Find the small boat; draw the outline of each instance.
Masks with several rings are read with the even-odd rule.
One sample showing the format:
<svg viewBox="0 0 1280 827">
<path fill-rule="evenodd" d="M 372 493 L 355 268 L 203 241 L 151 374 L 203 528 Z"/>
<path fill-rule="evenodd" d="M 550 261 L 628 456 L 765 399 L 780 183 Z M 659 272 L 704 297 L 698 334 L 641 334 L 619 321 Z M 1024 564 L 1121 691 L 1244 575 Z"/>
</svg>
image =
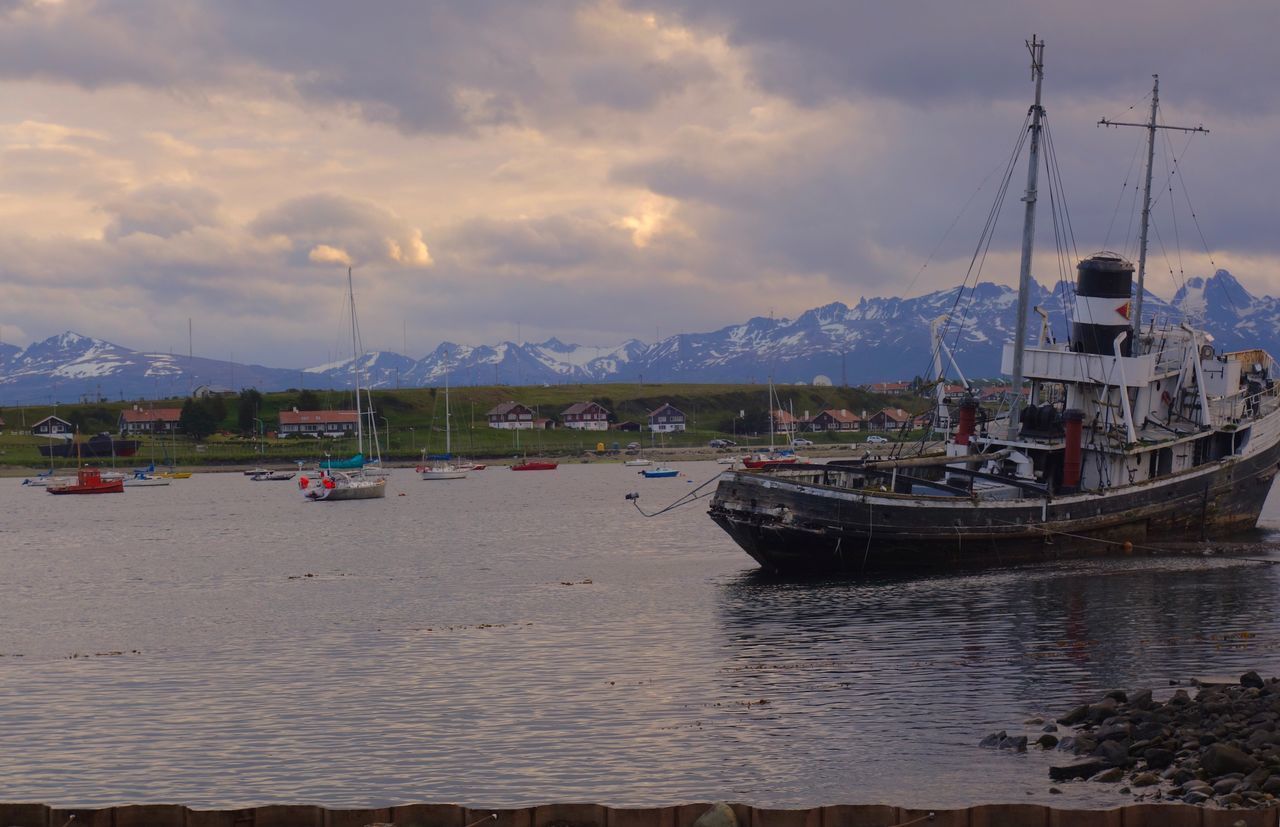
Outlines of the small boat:
<svg viewBox="0 0 1280 827">
<path fill-rule="evenodd" d="M 680 472 L 676 469 L 663 466 L 650 469 L 644 469 L 638 472 L 646 478 L 666 478 L 678 476 Z"/>
<path fill-rule="evenodd" d="M 645 458 L 636 458 L 624 461 L 624 466 L 635 467 L 651 466 L 653 461 Z"/>
<path fill-rule="evenodd" d="M 742 460 L 742 457 L 731 456 L 729 457 L 721 457 L 716 460 L 717 463 L 723 465 L 734 465 Z"/>
<path fill-rule="evenodd" d="M 68 480 L 47 485 L 45 489 L 49 494 L 80 494 L 119 493 L 123 492 L 124 483 L 123 479 L 104 480 L 99 468 L 82 468 L 77 470 L 77 476 L 74 481 Z"/>
<path fill-rule="evenodd" d="M 314 501 L 338 501 L 385 498 L 386 492 L 386 479 L 381 477 L 367 477 L 360 474 L 348 474 L 344 472 L 328 472 L 322 470 L 317 478 L 300 477 L 298 483 L 304 498 Z"/>
<path fill-rule="evenodd" d="M 755 470 L 779 466 L 795 464 L 799 459 L 793 454 L 786 454 L 769 452 L 743 457 L 741 461 L 745 468 Z"/>
<path fill-rule="evenodd" d="M 22 485 L 29 487 L 45 487 L 57 478 L 54 477 L 54 469 L 51 468 L 34 476 L 23 480 Z"/>
<path fill-rule="evenodd" d="M 420 466 L 417 470 L 422 480 L 440 480 L 461 479 L 466 477 L 470 469 L 446 463 L 437 463 L 429 466 Z"/>
<path fill-rule="evenodd" d="M 171 468 L 169 471 L 159 472 L 155 472 L 154 476 L 165 479 L 188 479 L 192 476 L 192 472 L 182 472 L 176 471 Z"/>
<path fill-rule="evenodd" d="M 276 470 L 260 469 L 250 477 L 250 481 L 285 481 L 293 479 L 297 472 L 282 470 Z"/>
<path fill-rule="evenodd" d="M 510 466 L 512 471 L 528 471 L 553 470 L 558 467 L 558 463 L 550 461 L 534 461 L 526 460 Z"/>
<path fill-rule="evenodd" d="M 146 487 L 165 486 L 170 485 L 170 480 L 150 473 L 142 469 L 134 470 L 133 476 L 126 477 L 121 481 L 125 487 Z"/>
<path fill-rule="evenodd" d="M 243 471 L 244 476 L 253 476 L 264 473 L 268 473 L 269 469 L 260 467 L 252 469 Z"/>
</svg>

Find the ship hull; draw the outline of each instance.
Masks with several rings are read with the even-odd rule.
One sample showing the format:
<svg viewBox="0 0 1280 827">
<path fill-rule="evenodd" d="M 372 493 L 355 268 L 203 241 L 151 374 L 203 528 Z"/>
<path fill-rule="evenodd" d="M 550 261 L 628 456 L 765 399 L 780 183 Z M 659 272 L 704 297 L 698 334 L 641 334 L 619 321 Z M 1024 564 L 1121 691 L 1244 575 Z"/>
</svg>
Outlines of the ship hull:
<svg viewBox="0 0 1280 827">
<path fill-rule="evenodd" d="M 1280 442 L 1251 454 L 1203 466 L 1184 473 L 1097 494 L 979 502 L 969 498 L 895 496 L 828 485 L 835 472 L 828 466 L 810 466 L 783 473 L 724 472 L 710 507 L 710 516 L 762 567 L 780 573 L 857 572 L 954 569 L 1044 561 L 1064 558 L 1131 553 L 1147 544 L 1220 538 L 1254 528 L 1280 464 Z"/>
</svg>

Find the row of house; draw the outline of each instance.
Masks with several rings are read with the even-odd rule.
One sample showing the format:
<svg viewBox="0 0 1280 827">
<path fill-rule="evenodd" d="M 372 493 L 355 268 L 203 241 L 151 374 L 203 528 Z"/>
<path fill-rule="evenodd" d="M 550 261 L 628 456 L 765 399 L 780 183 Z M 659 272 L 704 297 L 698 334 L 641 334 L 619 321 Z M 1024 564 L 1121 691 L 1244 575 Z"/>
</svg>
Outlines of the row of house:
<svg viewBox="0 0 1280 827">
<path fill-rule="evenodd" d="M 796 417 L 787 411 L 779 409 L 772 412 L 775 431 L 785 433 L 800 431 L 906 430 L 927 425 L 925 417 L 915 416 L 901 408 L 886 407 L 868 416 L 864 410 L 860 416 L 847 409 L 826 409 L 813 416 Z M 554 427 L 552 420 L 538 417 L 532 409 L 520 403 L 512 401 L 496 406 L 487 413 L 488 427 L 499 429 L 542 429 Z M 560 414 L 563 427 L 584 430 L 609 430 L 609 412 L 596 402 L 581 402 L 570 406 Z M 648 414 L 648 429 L 655 432 L 686 431 L 688 419 L 684 413 L 667 402 Z M 623 422 L 612 427 L 618 430 L 641 430 L 638 423 Z"/>
<path fill-rule="evenodd" d="M 903 409 L 886 407 L 869 416 L 864 411 L 860 415 L 846 409 L 826 409 L 813 416 L 794 417 L 790 412 L 779 409 L 772 412 L 774 430 L 781 433 L 794 433 L 801 430 L 816 431 L 903 430 L 922 426 L 922 417 L 914 417 Z M 295 409 L 279 412 L 278 434 L 282 437 L 298 435 L 335 437 L 355 432 L 358 414 L 353 410 L 303 411 Z M 144 409 L 136 407 L 121 412 L 117 426 L 121 435 L 166 434 L 178 431 L 181 409 L 175 408 Z M 534 410 L 520 403 L 513 401 L 497 405 L 486 414 L 488 427 L 498 429 L 548 429 L 556 426 L 551 419 L 537 416 Z M 608 431 L 610 412 L 596 402 L 579 402 L 561 411 L 561 422 L 564 428 L 593 431 Z M 646 416 L 649 431 L 661 433 L 681 432 L 687 430 L 688 416 L 670 403 L 664 403 Z M 36 436 L 70 437 L 75 429 L 71 423 L 56 416 L 49 416 L 34 425 L 31 432 Z M 621 422 L 612 427 L 617 430 L 640 431 L 640 422 Z"/>
<path fill-rule="evenodd" d="M 860 415 L 846 409 L 829 409 L 821 411 L 811 417 L 806 411 L 803 417 L 797 417 L 785 410 L 774 410 L 772 414 L 775 432 L 794 433 L 801 430 L 820 431 L 907 430 L 924 426 L 927 422 L 927 415 L 914 415 L 903 409 L 895 407 L 886 407 L 868 416 L 865 410 Z"/>
<path fill-rule="evenodd" d="M 120 435 L 133 435 L 146 433 L 159 434 L 167 434 L 178 431 L 181 409 L 177 408 L 166 408 L 142 409 L 136 406 L 132 409 L 121 411 L 117 424 Z M 36 436 L 62 438 L 71 438 L 74 434 L 75 428 L 72 423 L 55 415 L 46 417 L 32 426 L 31 433 Z"/>
<path fill-rule="evenodd" d="M 521 403 L 510 401 L 496 406 L 486 413 L 488 427 L 498 429 L 546 429 L 555 427 L 555 423 L 548 418 L 538 417 L 535 411 Z M 578 402 L 565 409 L 560 415 L 563 427 L 578 430 L 602 431 L 610 429 L 610 412 L 597 402 Z M 647 415 L 649 430 L 657 432 L 685 431 L 687 426 L 687 416 L 669 403 L 665 403 Z M 613 426 L 614 430 L 637 431 L 641 429 L 640 423 L 622 422 Z"/>
</svg>

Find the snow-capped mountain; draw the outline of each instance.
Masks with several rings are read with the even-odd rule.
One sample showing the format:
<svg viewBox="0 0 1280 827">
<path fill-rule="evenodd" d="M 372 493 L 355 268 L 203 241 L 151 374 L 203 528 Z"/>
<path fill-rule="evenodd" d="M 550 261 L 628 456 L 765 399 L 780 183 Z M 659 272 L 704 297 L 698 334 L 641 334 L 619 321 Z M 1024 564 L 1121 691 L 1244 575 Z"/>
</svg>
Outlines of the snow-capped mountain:
<svg viewBox="0 0 1280 827">
<path fill-rule="evenodd" d="M 755 382 L 810 382 L 823 375 L 835 383 L 857 384 L 927 375 L 931 370 L 930 323 L 947 314 L 944 339 L 967 377 L 998 376 L 1001 350 L 1015 330 L 1016 294 L 1012 288 L 984 282 L 971 289 L 939 291 L 914 298 L 864 298 L 851 307 L 837 301 L 805 312 L 793 319 L 755 318 L 711 332 L 679 334 L 650 345 L 633 339 L 614 346 L 582 346 L 552 338 L 540 343 L 501 342 L 490 346 L 443 343 L 420 360 L 382 350 L 362 355 L 358 365 L 365 385 L 380 388 L 443 385 L 446 373 L 452 385 L 519 385 L 574 382 L 646 381 Z M 343 388 L 352 386 L 353 359 L 297 370 L 279 369 L 158 353 L 143 353 L 69 332 L 21 349 L 0 345 L 0 406 L 105 397 L 127 399 L 184 396 L 201 384 L 231 389 Z M 1260 346 L 1280 355 L 1280 298 L 1253 296 L 1229 273 L 1221 269 L 1210 278 L 1190 278 L 1169 302 L 1147 292 L 1143 314 L 1193 318 L 1213 335 L 1216 346 L 1225 351 Z M 1066 333 L 1063 295 L 1034 283 L 1030 305 L 1041 307 L 1049 315 L 1051 335 L 1060 340 Z M 1028 317 L 1028 336 L 1033 342 L 1040 332 L 1041 318 L 1032 310 Z"/>
</svg>

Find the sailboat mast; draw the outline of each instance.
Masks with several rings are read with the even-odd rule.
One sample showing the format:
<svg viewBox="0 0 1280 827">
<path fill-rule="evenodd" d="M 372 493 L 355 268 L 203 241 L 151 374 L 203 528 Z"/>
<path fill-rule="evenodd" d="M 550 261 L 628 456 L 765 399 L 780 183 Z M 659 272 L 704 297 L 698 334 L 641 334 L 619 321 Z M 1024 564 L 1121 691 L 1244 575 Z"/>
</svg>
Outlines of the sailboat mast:
<svg viewBox="0 0 1280 827">
<path fill-rule="evenodd" d="M 1136 294 L 1132 319 L 1134 331 L 1133 343 L 1133 355 L 1140 355 L 1137 344 L 1141 328 L 1141 324 L 1145 274 L 1148 245 L 1148 233 L 1151 205 L 1151 191 L 1158 105 L 1159 78 L 1157 73 L 1153 78 L 1153 88 L 1150 118 L 1148 124 L 1148 139 L 1145 180 L 1140 230 L 1139 253 Z"/>
<path fill-rule="evenodd" d="M 357 422 L 357 451 L 363 454 L 364 450 L 363 437 L 363 422 L 364 412 L 362 406 L 360 380 L 358 335 L 356 323 L 356 311 L 354 300 L 352 269 L 348 267 L 348 280 L 351 330 L 353 346 L 353 366 Z"/>
<path fill-rule="evenodd" d="M 1044 43 L 1033 34 L 1032 40 L 1027 43 L 1032 59 L 1032 71 L 1035 84 L 1035 99 L 1031 109 L 1030 141 L 1026 190 L 1023 199 L 1025 208 L 1013 359 L 1012 391 L 1014 395 L 1010 410 L 1009 435 L 1011 439 L 1017 435 L 1022 404 L 1022 395 L 1027 311 L 1028 311 L 1037 196 L 1041 124 L 1042 120 L 1041 91 L 1043 76 L 1043 55 Z"/>
<path fill-rule="evenodd" d="M 444 378 L 445 400 L 446 409 L 445 413 L 446 429 L 446 456 L 451 456 L 451 438 L 449 390 L 448 354 L 446 350 L 445 355 L 445 367 Z"/>
</svg>

